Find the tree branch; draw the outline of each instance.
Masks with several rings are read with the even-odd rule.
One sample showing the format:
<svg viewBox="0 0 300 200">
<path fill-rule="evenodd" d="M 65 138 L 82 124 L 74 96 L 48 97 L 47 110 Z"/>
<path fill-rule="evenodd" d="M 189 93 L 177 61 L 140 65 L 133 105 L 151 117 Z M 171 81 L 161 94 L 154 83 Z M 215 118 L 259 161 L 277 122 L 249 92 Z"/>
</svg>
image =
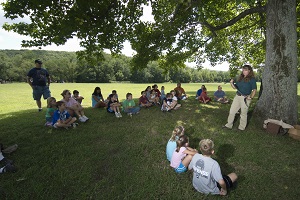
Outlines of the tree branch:
<svg viewBox="0 0 300 200">
<path fill-rule="evenodd" d="M 256 13 L 262 13 L 266 11 L 266 6 L 257 6 L 259 7 L 254 7 L 244 11 L 234 18 L 218 26 L 214 26 L 208 23 L 207 21 L 201 22 L 200 23 L 205 26 L 213 32 L 215 36 L 215 31 L 217 31 L 233 25 L 239 21 L 240 20 L 251 14 Z"/>
</svg>

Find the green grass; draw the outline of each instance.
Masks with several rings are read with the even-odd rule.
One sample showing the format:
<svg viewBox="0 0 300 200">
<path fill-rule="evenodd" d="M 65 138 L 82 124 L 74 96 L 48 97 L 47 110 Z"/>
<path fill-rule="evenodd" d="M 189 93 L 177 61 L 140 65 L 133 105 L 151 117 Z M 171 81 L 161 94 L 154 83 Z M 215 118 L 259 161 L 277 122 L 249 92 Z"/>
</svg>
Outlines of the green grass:
<svg viewBox="0 0 300 200">
<path fill-rule="evenodd" d="M 138 99 L 141 90 L 152 84 L 124 84 L 120 83 L 104 84 L 51 84 L 51 94 L 60 101 L 62 89 L 78 90 L 85 98 L 83 104 L 90 121 L 74 129 L 68 130 L 59 130 L 47 128 L 43 126 L 45 119 L 45 109 L 38 113 L 35 103 L 32 99 L 30 87 L 24 83 L 0 85 L 0 141 L 6 145 L 19 144 L 18 151 L 6 157 L 15 161 L 18 171 L 14 173 L 0 174 L 0 199 L 197 199 L 220 199 L 218 196 L 206 196 L 196 192 L 193 188 L 191 180 L 192 172 L 178 175 L 170 168 L 165 155 L 166 144 L 174 127 L 183 124 L 190 139 L 190 146 L 197 148 L 201 138 L 209 138 L 215 141 L 216 153 L 214 157 L 220 164 L 223 173 L 236 172 L 239 176 L 238 187 L 230 192 L 228 197 L 232 199 L 298 199 L 300 194 L 298 189 L 300 173 L 300 158 L 299 154 L 300 142 L 285 136 L 277 137 L 267 134 L 256 121 L 253 117 L 245 132 L 241 133 L 234 131 L 224 130 L 220 128 L 226 121 L 230 105 L 222 105 L 215 103 L 207 105 L 200 104 L 194 99 L 195 91 L 203 84 L 182 84 L 191 98 L 184 102 L 181 109 L 168 113 L 164 113 L 157 107 L 142 110 L 139 115 L 135 115 L 131 118 L 125 115 L 120 119 L 102 109 L 91 109 L 91 94 L 95 86 L 100 86 L 105 97 L 115 88 L 118 92 L 120 99 L 124 99 L 127 92 L 132 92 L 134 97 Z M 217 84 L 206 84 L 210 97 L 217 88 Z M 229 84 L 221 85 L 230 97 L 234 97 L 234 91 L 230 89 Z M 167 92 L 174 88 L 176 84 L 164 83 Z M 254 107 L 252 103 L 250 110 Z"/>
</svg>

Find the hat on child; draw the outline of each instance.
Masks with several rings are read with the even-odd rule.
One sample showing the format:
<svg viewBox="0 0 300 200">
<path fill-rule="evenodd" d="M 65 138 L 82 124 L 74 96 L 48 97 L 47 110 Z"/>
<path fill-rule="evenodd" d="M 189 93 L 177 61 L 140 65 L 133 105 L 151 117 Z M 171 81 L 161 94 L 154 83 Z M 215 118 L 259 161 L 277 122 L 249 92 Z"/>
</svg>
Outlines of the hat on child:
<svg viewBox="0 0 300 200">
<path fill-rule="evenodd" d="M 34 63 L 42 64 L 42 61 L 38 59 L 34 61 L 36 62 Z"/>
</svg>

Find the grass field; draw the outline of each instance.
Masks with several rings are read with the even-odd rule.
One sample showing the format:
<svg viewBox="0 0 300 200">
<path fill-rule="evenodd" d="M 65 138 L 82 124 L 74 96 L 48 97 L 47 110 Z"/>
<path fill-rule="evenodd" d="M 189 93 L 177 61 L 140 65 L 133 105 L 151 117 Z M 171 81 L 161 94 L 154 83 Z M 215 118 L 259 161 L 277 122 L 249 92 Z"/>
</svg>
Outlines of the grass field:
<svg viewBox="0 0 300 200">
<path fill-rule="evenodd" d="M 10 159 L 14 160 L 18 171 L 14 173 L 0 174 L 0 199 L 134 199 L 219 199 L 219 196 L 206 196 L 196 192 L 192 185 L 192 173 L 188 172 L 184 174 L 178 175 L 170 168 L 165 155 L 166 144 L 174 127 L 183 124 L 190 139 L 190 146 L 196 149 L 201 138 L 208 138 L 214 140 L 216 146 L 214 158 L 218 161 L 224 174 L 234 171 L 239 175 L 237 188 L 231 191 L 226 198 L 235 199 L 299 199 L 300 193 L 298 189 L 300 173 L 300 158 L 299 154 L 300 142 L 285 136 L 276 137 L 268 134 L 262 129 L 262 125 L 252 117 L 246 131 L 241 133 L 233 130 L 222 130 L 221 126 L 225 124 L 229 111 L 230 105 L 221 105 L 214 102 L 208 105 L 199 104 L 194 98 L 195 92 L 202 84 L 182 84 L 186 91 L 191 97 L 186 101 L 182 102 L 183 107 L 176 111 L 164 113 L 157 107 L 141 110 L 140 115 L 135 115 L 131 118 L 125 115 L 120 120 L 103 109 L 91 109 L 91 94 L 96 86 L 100 86 L 105 98 L 114 88 L 118 92 L 120 100 L 124 99 L 127 92 L 133 93 L 133 98 L 139 98 L 141 90 L 145 89 L 148 84 L 113 83 L 109 84 L 61 84 L 55 83 L 50 86 L 52 94 L 57 100 L 61 99 L 60 93 L 65 89 L 79 90 L 81 95 L 85 97 L 83 104 L 87 116 L 91 119 L 87 123 L 79 125 L 76 129 L 66 130 L 58 130 L 44 127 L 45 117 L 45 109 L 38 113 L 35 103 L 32 99 L 31 90 L 28 84 L 22 83 L 0 84 L 0 142 L 6 145 L 19 144 L 18 150 L 10 155 L 5 155 Z M 206 84 L 210 97 L 217 88 L 218 83 Z M 233 98 L 234 92 L 228 84 L 221 84 L 229 97 Z M 167 92 L 177 85 L 169 83 L 164 83 Z M 300 109 L 300 93 L 298 84 L 298 104 Z M 254 109 L 256 99 L 254 99 L 249 111 Z M 47 104 L 43 101 L 44 109 Z"/>
</svg>

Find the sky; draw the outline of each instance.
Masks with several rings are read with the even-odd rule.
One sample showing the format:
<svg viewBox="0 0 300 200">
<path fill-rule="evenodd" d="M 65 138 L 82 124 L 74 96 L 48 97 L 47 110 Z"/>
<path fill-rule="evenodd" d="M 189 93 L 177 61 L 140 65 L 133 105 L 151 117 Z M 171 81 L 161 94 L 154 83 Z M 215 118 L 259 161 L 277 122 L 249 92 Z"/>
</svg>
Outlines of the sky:
<svg viewBox="0 0 300 200">
<path fill-rule="evenodd" d="M 5 50 L 5 49 L 9 50 L 13 49 L 14 50 L 27 49 L 38 50 L 38 48 L 36 47 L 26 48 L 22 48 L 21 45 L 21 41 L 30 39 L 30 37 L 25 36 L 17 34 L 17 33 L 5 31 L 2 27 L 2 25 L 6 22 L 10 23 L 14 22 L 18 22 L 18 20 L 13 21 L 4 17 L 4 12 L 1 5 L 0 6 L 0 49 Z M 83 50 L 83 48 L 79 46 L 79 42 L 78 38 L 72 38 L 74 39 L 69 39 L 65 44 L 60 46 L 52 45 L 44 47 L 42 47 L 42 50 L 65 51 L 74 51 Z M 229 67 L 228 63 L 223 63 L 223 64 L 212 67 L 211 66 L 209 62 L 205 62 L 207 63 L 204 63 L 205 69 L 208 69 L 222 71 L 228 71 Z M 147 6 L 144 6 L 144 14 L 141 19 L 141 20 L 148 21 L 154 21 L 153 17 L 151 13 L 151 7 Z M 124 50 L 123 48 L 122 54 L 123 54 L 130 57 L 134 55 L 135 51 L 134 50 L 133 51 L 129 42 L 126 42 L 122 45 L 124 45 Z M 186 63 L 187 66 L 194 67 L 195 63 Z M 21 21 L 30 22 L 28 18 L 26 19 L 27 18 L 23 19 Z M 4 2 L 4 0 L 0 0 L 0 3 Z M 109 51 L 105 52 L 109 53 Z"/>
</svg>

